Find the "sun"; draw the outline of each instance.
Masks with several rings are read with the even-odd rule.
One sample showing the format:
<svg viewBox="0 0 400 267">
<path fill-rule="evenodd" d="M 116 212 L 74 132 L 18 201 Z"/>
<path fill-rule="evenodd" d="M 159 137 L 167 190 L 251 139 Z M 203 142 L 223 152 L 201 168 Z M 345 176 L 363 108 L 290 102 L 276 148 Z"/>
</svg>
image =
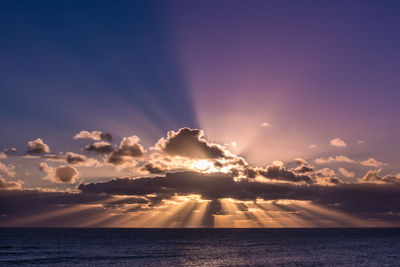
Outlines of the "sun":
<svg viewBox="0 0 400 267">
<path fill-rule="evenodd" d="M 233 166 L 228 165 L 221 167 L 216 167 L 214 161 L 208 160 L 196 160 L 191 163 L 190 162 L 189 168 L 196 171 L 204 173 L 218 173 L 216 172 L 224 173 L 228 173 L 232 167 Z"/>
<path fill-rule="evenodd" d="M 214 163 L 212 161 L 206 160 L 196 160 L 191 164 L 191 168 L 195 170 L 203 172 L 212 171 L 214 168 L 215 170 Z"/>
</svg>

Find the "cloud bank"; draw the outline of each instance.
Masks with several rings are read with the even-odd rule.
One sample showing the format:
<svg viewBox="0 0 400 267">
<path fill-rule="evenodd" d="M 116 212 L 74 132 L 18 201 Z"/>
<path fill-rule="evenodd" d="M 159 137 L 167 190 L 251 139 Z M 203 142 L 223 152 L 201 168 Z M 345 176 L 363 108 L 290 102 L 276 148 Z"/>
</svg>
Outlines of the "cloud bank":
<svg viewBox="0 0 400 267">
<path fill-rule="evenodd" d="M 224 215 L 235 218 L 240 214 L 246 214 L 245 222 L 250 223 L 258 216 L 269 216 L 270 209 L 265 209 L 265 205 L 271 205 L 281 213 L 302 214 L 302 219 L 310 222 L 322 218 L 328 214 L 338 214 L 342 219 L 329 218 L 333 225 L 363 225 L 369 226 L 380 225 L 400 225 L 400 204 L 398 196 L 400 192 L 400 175 L 382 175 L 382 169 L 368 170 L 365 175 L 357 179 L 357 173 L 348 168 L 351 163 L 366 168 L 381 168 L 388 165 L 371 157 L 365 160 L 354 160 L 344 155 L 333 156 L 315 159 L 315 166 L 308 160 L 299 157 L 290 162 L 275 161 L 269 166 L 252 166 L 242 157 L 231 153 L 226 146 L 209 142 L 202 130 L 186 128 L 168 132 L 167 136 L 158 140 L 155 145 L 146 149 L 135 135 L 124 137 L 118 146 L 113 146 L 108 141 L 112 139 L 97 131 L 83 131 L 75 135 L 74 139 L 87 139 L 97 141 L 83 147 L 81 153 L 69 152 L 50 155 L 50 148 L 39 138 L 28 143 L 28 159 L 40 159 L 39 169 L 45 173 L 44 179 L 63 186 L 68 186 L 67 190 L 58 190 L 47 188 L 24 188 L 23 180 L 9 181 L 0 176 L 0 198 L 5 204 L 0 209 L 0 225 L 36 225 L 23 210 L 29 209 L 29 214 L 34 218 L 38 218 L 37 213 L 55 212 L 59 210 L 80 210 L 89 217 L 98 217 L 105 216 L 107 222 L 112 219 L 133 216 L 139 221 L 154 212 L 166 216 L 182 205 L 192 205 L 194 214 L 207 206 L 207 212 L 203 210 L 204 219 L 198 226 L 215 226 Z M 129 170 L 133 176 L 103 178 L 102 181 L 88 181 L 82 173 L 85 168 L 113 168 L 116 174 L 124 170 Z M 0 163 L 0 171 L 11 177 L 16 175 L 13 164 Z M 71 215 L 64 222 L 55 218 L 51 221 L 43 222 L 52 225 L 71 225 L 75 219 Z M 309 215 L 311 208 L 326 212 L 312 219 Z M 344 167 L 318 166 L 327 164 L 349 164 Z M 227 208 L 228 203 L 236 207 L 237 211 L 233 212 Z M 27 209 L 21 209 L 24 199 Z M 111 225 L 98 220 L 99 225 Z M 9 160 L 7 156 L 2 156 L 2 160 Z"/>
</svg>

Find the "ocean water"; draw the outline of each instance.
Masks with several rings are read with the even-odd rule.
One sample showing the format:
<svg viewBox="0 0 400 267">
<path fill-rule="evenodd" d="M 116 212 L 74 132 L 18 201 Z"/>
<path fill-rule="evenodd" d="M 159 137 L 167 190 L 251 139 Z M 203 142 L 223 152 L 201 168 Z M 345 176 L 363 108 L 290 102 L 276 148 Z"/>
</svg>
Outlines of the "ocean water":
<svg viewBox="0 0 400 267">
<path fill-rule="evenodd" d="M 0 228 L 0 266 L 74 266 L 228 266 L 400 266 L 400 229 L 265 229 L 147 229 L 67 228 Z"/>
</svg>

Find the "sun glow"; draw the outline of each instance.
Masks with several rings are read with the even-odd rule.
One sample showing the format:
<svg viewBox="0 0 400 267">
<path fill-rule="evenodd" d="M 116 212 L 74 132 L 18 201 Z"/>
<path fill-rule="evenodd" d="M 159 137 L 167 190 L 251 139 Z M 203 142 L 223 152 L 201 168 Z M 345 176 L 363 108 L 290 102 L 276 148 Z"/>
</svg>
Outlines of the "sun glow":
<svg viewBox="0 0 400 267">
<path fill-rule="evenodd" d="M 191 168 L 195 170 L 197 170 L 203 172 L 209 171 L 211 169 L 215 169 L 213 162 L 212 162 L 208 160 L 199 160 L 197 161 L 196 161 L 191 164 Z"/>
<path fill-rule="evenodd" d="M 230 166 L 216 167 L 214 162 L 209 160 L 195 160 L 197 161 L 193 161 L 189 166 L 189 169 L 205 173 L 218 173 L 216 172 L 224 173 L 228 173 L 230 170 Z"/>
</svg>

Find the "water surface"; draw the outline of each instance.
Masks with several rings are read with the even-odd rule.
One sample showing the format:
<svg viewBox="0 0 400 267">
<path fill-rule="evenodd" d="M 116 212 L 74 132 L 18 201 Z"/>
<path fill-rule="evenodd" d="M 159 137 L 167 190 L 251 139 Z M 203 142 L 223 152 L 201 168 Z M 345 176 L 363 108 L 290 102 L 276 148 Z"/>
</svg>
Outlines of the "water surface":
<svg viewBox="0 0 400 267">
<path fill-rule="evenodd" d="M 73 265 L 88 266 L 248 266 L 400 266 L 400 228 L 372 229 L 229 229 L 120 229 L 98 228 L 0 228 L 0 266 L 45 265 L 69 266 Z"/>
</svg>

